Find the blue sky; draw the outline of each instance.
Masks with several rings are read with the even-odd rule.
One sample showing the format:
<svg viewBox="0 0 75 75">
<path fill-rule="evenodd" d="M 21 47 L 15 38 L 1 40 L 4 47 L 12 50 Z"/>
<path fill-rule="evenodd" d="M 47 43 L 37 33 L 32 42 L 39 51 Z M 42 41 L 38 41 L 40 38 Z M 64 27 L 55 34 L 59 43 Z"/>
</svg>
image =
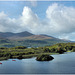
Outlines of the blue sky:
<svg viewBox="0 0 75 75">
<path fill-rule="evenodd" d="M 38 1 L 32 2 L 34 1 L 0 1 L 0 32 L 16 32 L 16 33 L 18 32 L 27 31 L 31 32 L 35 34 L 45 34 L 59 38 L 66 39 L 75 40 L 74 36 L 75 38 L 75 1 Z"/>
<path fill-rule="evenodd" d="M 19 14 L 20 16 L 23 10 L 24 6 L 26 6 L 30 7 L 33 11 L 35 13 L 42 19 L 45 18 L 45 11 L 47 10 L 48 6 L 52 4 L 53 3 L 63 4 L 64 5 L 69 7 L 70 6 L 75 7 L 75 1 L 37 1 L 37 5 L 35 6 L 31 6 L 33 5 L 29 2 L 31 1 L 0 1 L 0 12 L 3 11 L 7 14 L 8 14 L 8 16 L 12 18 L 15 17 L 15 18 L 19 17 Z"/>
</svg>

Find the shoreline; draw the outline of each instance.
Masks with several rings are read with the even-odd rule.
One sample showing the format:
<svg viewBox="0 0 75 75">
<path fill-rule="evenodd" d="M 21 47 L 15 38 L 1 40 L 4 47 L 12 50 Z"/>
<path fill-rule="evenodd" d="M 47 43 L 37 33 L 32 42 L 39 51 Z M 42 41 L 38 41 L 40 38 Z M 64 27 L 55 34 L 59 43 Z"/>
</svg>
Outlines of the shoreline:
<svg viewBox="0 0 75 75">
<path fill-rule="evenodd" d="M 58 55 L 60 53 L 42 53 L 40 54 L 33 54 L 27 55 L 23 55 L 23 58 L 20 59 L 26 59 L 36 57 L 42 54 L 54 55 Z M 15 56 L 11 58 L 7 57 L 0 57 L 0 61 L 2 61 L 10 59 L 18 59 L 18 56 Z"/>
<path fill-rule="evenodd" d="M 8 48 L 4 47 L 0 47 L 0 61 L 3 60 L 12 59 L 10 58 L 15 59 L 13 58 L 21 59 L 25 59 L 29 58 L 36 57 L 42 54 L 52 55 L 59 54 L 64 54 L 66 52 L 75 52 L 75 43 L 60 43 L 56 44 L 52 46 L 48 46 L 35 48 L 34 47 L 30 48 L 28 48 L 24 46 L 19 46 Z"/>
<path fill-rule="evenodd" d="M 33 54 L 27 55 L 23 55 L 23 58 L 22 58 L 18 60 L 24 59 L 28 59 L 31 58 L 36 57 L 42 54 L 55 55 L 59 55 L 59 53 L 42 53 L 40 54 Z M 0 61 L 3 61 L 11 59 L 18 59 L 17 57 L 19 56 L 15 56 L 11 58 L 4 57 L 0 57 Z M 61 54 L 63 54 L 71 53 L 73 51 L 68 51 L 64 53 Z"/>
</svg>

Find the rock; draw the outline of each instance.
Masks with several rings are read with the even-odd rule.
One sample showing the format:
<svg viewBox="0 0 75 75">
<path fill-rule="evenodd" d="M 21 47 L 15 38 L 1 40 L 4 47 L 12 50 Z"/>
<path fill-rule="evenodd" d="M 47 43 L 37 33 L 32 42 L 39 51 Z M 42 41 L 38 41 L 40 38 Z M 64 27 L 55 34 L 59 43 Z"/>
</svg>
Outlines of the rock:
<svg viewBox="0 0 75 75">
<path fill-rule="evenodd" d="M 36 60 L 39 61 L 49 61 L 53 59 L 55 59 L 51 56 L 46 54 L 41 55 L 37 56 Z"/>
</svg>

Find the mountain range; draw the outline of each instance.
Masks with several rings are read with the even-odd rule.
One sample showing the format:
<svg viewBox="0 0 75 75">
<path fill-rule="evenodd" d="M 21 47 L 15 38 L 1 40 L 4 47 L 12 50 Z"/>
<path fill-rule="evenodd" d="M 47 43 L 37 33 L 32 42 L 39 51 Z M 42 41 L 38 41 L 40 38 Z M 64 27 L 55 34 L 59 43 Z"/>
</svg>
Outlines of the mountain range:
<svg viewBox="0 0 75 75">
<path fill-rule="evenodd" d="M 44 35 L 45 34 L 35 35 L 29 32 L 25 31 L 25 32 L 16 33 L 8 32 L 0 32 L 0 46 L 3 47 L 8 47 L 21 46 L 34 47 L 44 46 L 48 45 L 52 45 L 57 43 L 66 42 L 72 42 L 68 40 L 59 39 L 52 36 Z"/>
</svg>

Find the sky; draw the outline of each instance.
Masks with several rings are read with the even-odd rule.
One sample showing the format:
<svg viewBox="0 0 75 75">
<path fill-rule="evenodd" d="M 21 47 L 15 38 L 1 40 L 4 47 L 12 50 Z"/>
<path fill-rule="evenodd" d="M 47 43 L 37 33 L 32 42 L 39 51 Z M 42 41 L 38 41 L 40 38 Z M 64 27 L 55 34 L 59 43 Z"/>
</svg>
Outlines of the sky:
<svg viewBox="0 0 75 75">
<path fill-rule="evenodd" d="M 31 32 L 31 33 L 39 35 L 40 34 L 44 34 L 59 38 L 64 39 L 75 41 L 75 1 L 0 1 L 0 32 L 11 32 L 16 33 L 26 31 Z"/>
</svg>

